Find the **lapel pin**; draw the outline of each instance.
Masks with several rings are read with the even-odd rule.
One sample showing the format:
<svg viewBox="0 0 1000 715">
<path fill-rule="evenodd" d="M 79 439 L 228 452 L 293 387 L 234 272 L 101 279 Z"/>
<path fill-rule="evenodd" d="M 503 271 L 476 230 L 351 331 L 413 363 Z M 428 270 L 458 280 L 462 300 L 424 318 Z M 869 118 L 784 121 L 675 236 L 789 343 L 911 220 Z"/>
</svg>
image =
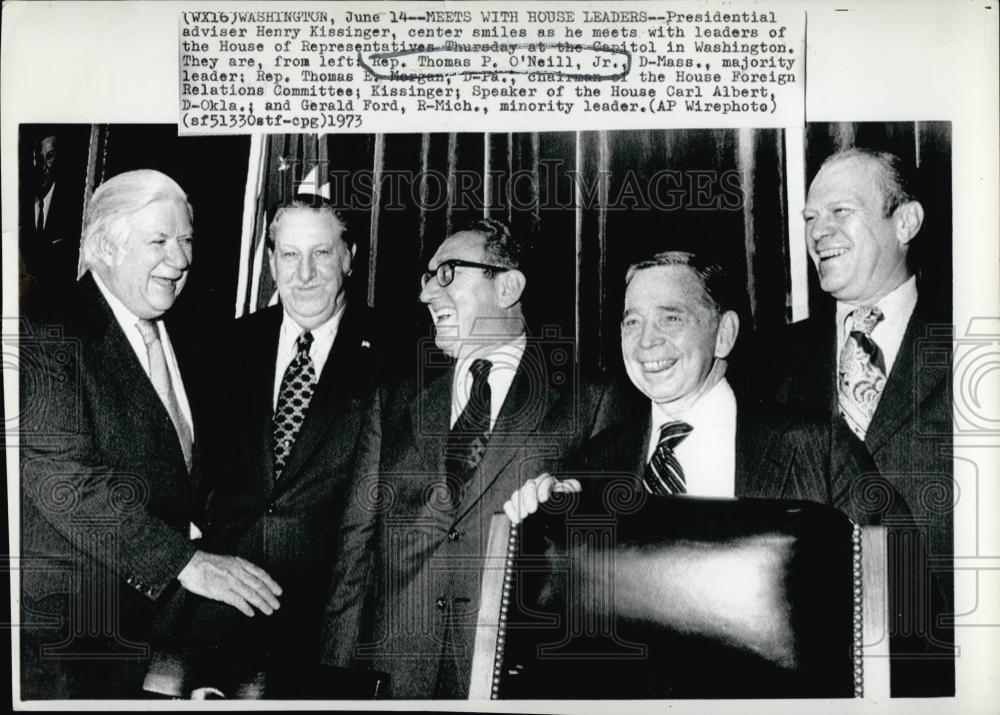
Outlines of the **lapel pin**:
<svg viewBox="0 0 1000 715">
<path fill-rule="evenodd" d="M 367 340 L 362 340 L 361 345 L 364 348 L 370 348 L 371 346 L 370 342 Z"/>
</svg>

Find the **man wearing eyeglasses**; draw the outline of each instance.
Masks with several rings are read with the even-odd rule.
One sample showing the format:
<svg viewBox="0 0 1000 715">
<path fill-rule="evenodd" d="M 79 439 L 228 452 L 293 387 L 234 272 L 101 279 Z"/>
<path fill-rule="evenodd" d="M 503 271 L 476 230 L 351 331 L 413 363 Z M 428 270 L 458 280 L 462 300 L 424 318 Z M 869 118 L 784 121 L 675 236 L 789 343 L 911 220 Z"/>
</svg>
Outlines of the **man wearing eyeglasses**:
<svg viewBox="0 0 1000 715">
<path fill-rule="evenodd" d="M 359 475 L 354 499 L 342 532 L 343 552 L 334 573 L 324 635 L 327 663 L 340 666 L 371 666 L 390 675 L 392 698 L 467 698 L 485 549 L 491 519 L 514 489 L 548 469 L 559 469 L 575 458 L 583 441 L 608 419 L 597 389 L 577 383 L 571 342 L 534 339 L 526 333 L 523 309 L 527 278 L 526 243 L 499 221 L 484 219 L 445 239 L 421 276 L 419 297 L 431 313 L 436 347 L 455 360 L 453 367 L 422 390 L 410 385 L 385 401 L 379 475 Z"/>
</svg>

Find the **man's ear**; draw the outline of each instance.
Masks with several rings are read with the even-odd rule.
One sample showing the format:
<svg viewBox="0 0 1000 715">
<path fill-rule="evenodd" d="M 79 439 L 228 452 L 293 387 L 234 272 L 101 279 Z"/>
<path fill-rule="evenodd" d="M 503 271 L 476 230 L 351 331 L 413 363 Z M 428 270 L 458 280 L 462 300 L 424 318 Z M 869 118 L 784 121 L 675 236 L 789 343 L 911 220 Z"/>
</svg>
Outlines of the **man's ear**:
<svg viewBox="0 0 1000 715">
<path fill-rule="evenodd" d="M 269 263 L 272 279 L 276 282 L 276 258 L 275 254 L 276 250 L 274 246 L 273 246 L 268 249 Z"/>
<path fill-rule="evenodd" d="M 106 233 L 102 233 L 97 238 L 97 253 L 99 258 L 106 266 L 110 267 L 116 264 L 119 247 L 117 243 L 109 237 Z"/>
<path fill-rule="evenodd" d="M 520 301 L 523 292 L 526 284 L 526 279 L 524 275 L 520 270 L 514 269 L 509 269 L 497 275 L 494 281 L 494 287 L 499 305 L 505 309 L 511 307 Z"/>
<path fill-rule="evenodd" d="M 714 354 L 715 358 L 724 359 L 729 355 L 735 345 L 738 336 L 739 328 L 739 318 L 736 312 L 730 310 L 723 313 L 719 320 L 719 325 L 716 337 L 715 353 Z"/>
<path fill-rule="evenodd" d="M 924 211 L 921 204 L 916 200 L 907 202 L 896 208 L 893 214 L 893 218 L 895 223 L 897 238 L 900 243 L 905 246 L 915 237 L 921 228 L 924 216 Z"/>
</svg>

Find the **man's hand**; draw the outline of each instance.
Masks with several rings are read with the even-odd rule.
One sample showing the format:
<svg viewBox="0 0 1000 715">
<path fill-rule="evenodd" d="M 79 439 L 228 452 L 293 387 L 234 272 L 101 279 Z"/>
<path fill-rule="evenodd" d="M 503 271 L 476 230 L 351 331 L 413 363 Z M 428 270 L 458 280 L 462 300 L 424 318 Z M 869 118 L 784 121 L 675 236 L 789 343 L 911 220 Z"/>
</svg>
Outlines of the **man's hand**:
<svg viewBox="0 0 1000 715">
<path fill-rule="evenodd" d="M 282 588 L 262 569 L 239 557 L 197 551 L 178 576 L 181 585 L 187 590 L 203 597 L 227 603 L 251 618 L 254 614 L 253 606 L 270 616 L 280 605 L 276 597 L 282 594 Z"/>
<path fill-rule="evenodd" d="M 539 505 L 547 501 L 554 492 L 574 493 L 582 491 L 582 486 L 578 480 L 574 479 L 558 480 L 546 472 L 539 476 L 526 482 L 522 487 L 513 493 L 511 497 L 503 506 L 505 512 L 515 526 L 525 518 L 536 511 Z"/>
</svg>

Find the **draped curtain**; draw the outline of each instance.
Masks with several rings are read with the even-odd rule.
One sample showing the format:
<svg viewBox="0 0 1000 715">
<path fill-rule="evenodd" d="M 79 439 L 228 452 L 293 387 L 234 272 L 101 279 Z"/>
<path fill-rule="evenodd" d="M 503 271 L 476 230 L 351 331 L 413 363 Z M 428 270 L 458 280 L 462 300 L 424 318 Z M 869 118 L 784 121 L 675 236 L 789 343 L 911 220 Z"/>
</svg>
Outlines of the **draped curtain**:
<svg viewBox="0 0 1000 715">
<path fill-rule="evenodd" d="M 860 146 L 892 151 L 919 169 L 917 190 L 925 209 L 925 224 L 910 251 L 926 291 L 950 308 L 952 271 L 950 126 L 948 122 L 815 123 L 788 131 L 755 129 L 342 135 L 285 135 L 179 138 L 172 126 L 127 125 L 64 127 L 67 138 L 81 145 L 80 157 L 68 160 L 84 187 L 84 202 L 102 178 L 136 167 L 158 168 L 175 177 L 190 194 L 199 239 L 197 265 L 184 296 L 193 316 L 227 318 L 247 314 L 275 299 L 263 241 L 271 210 L 303 183 L 313 192 L 326 184 L 332 201 L 342 207 L 357 251 L 350 286 L 353 300 L 373 305 L 387 329 L 388 348 L 407 360 L 416 342 L 433 335 L 429 319 L 417 300 L 419 274 L 447 234 L 484 215 L 507 220 L 515 232 L 528 234 L 537 250 L 525 302 L 534 334 L 575 341 L 585 375 L 620 367 L 618 332 L 626 267 L 630 262 L 668 248 L 711 250 L 747 290 L 744 322 L 752 322 L 764 346 L 786 323 L 804 318 L 824 297 L 805 255 L 801 213 L 808 184 L 824 158 L 838 149 Z"/>
<path fill-rule="evenodd" d="M 536 335 L 576 341 L 583 370 L 589 374 L 618 365 L 618 334 L 626 266 L 636 260 L 667 248 L 708 249 L 725 262 L 748 291 L 747 318 L 763 324 L 784 325 L 791 302 L 784 183 L 784 133 L 780 130 L 669 130 L 478 134 L 454 133 L 258 137 L 252 141 L 237 314 L 247 313 L 270 302 L 274 288 L 264 262 L 263 240 L 269 209 L 295 191 L 323 189 L 344 210 L 351 240 L 358 244 L 351 284 L 354 300 L 364 300 L 391 324 L 400 349 L 430 335 L 430 324 L 417 302 L 418 276 L 446 235 L 485 215 L 508 221 L 515 233 L 528 235 L 535 249 L 525 302 L 530 326 Z"/>
</svg>

